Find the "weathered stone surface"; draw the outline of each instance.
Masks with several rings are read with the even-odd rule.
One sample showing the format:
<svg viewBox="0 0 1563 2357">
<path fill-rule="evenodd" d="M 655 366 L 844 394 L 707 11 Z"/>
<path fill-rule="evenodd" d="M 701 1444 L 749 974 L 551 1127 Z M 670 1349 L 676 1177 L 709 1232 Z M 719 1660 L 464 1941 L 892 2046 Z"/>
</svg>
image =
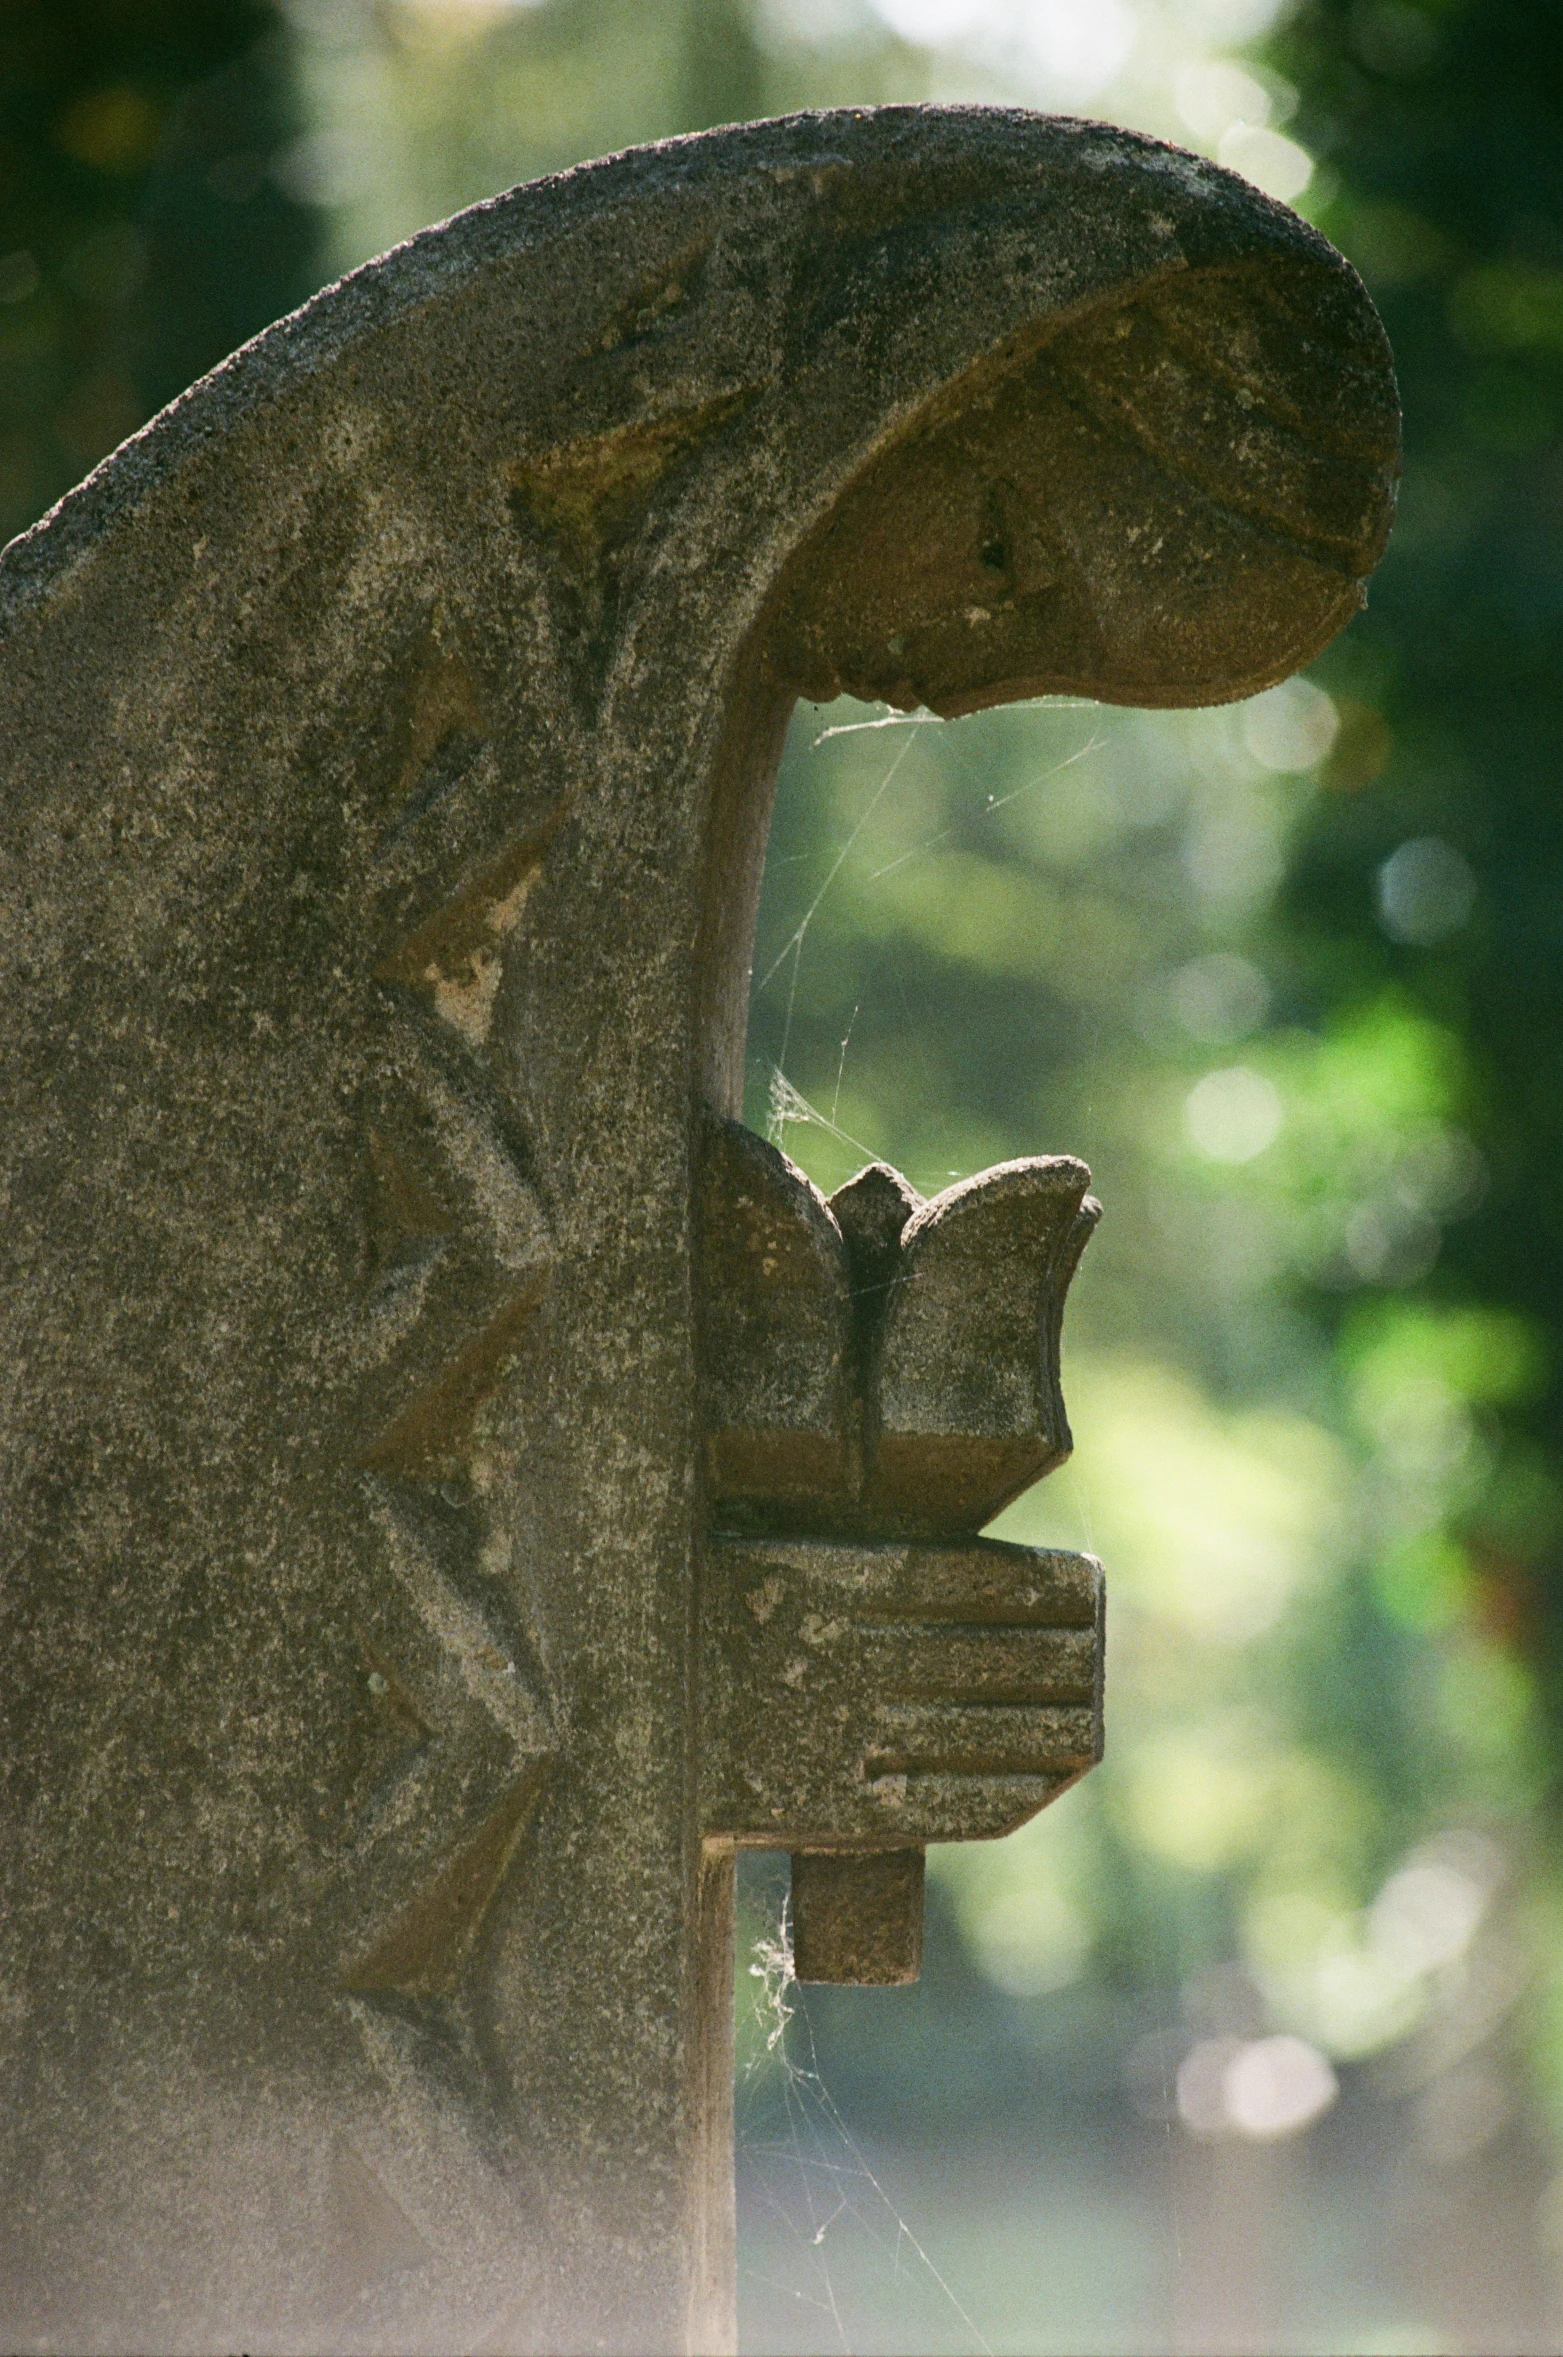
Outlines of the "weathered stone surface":
<svg viewBox="0 0 1563 2357">
<path fill-rule="evenodd" d="M 1386 348 L 1360 285 L 1311 228 L 1216 167 L 1126 133 L 1001 112 L 889 110 L 760 125 L 617 158 L 478 207 L 331 290 L 180 400 L 0 562 L 5 1330 L 0 2201 L 0 2342 L 19 2350 L 709 2348 L 731 2337 L 731 1843 L 701 1796 L 736 1792 L 747 1729 L 701 1683 L 764 1549 L 791 1599 L 841 1569 L 816 1539 L 712 1523 L 696 1328 L 701 1138 L 738 1108 L 747 961 L 773 763 L 791 700 L 844 686 L 949 711 L 1048 687 L 1170 705 L 1245 694 L 1295 670 L 1350 616 L 1387 530 L 1397 435 Z M 951 1527 L 840 1530 L 891 1606 L 850 1636 L 898 1696 L 874 1757 L 980 1787 L 1034 1771 L 1045 1714 L 1060 1776 L 1091 1751 L 1072 1637 L 999 1608 L 1019 1572 L 962 1537 L 978 1482 Z M 850 1338 L 784 1433 L 841 1442 L 840 1397 L 864 1399 L 861 1303 L 896 1210 L 879 1179 L 841 1209 Z M 912 1300 L 879 1331 L 887 1434 L 971 1439 L 927 1404 Z M 997 1492 L 1062 1443 L 1045 1371 L 1030 1397 L 982 1406 Z M 990 1600 L 953 1692 L 924 1692 L 922 1619 L 965 1578 Z M 1030 1764 L 968 1742 L 972 1697 L 997 1672 Z M 842 1271 L 824 1228 L 796 1272 L 823 1319 Z M 805 1752 L 779 1769 L 829 1796 L 831 1847 L 842 1761 Z M 1003 1455 L 1034 1410 L 1042 1455 Z"/>
<path fill-rule="evenodd" d="M 790 1875 L 796 1973 L 802 1981 L 894 1985 L 915 1981 L 920 1970 L 925 1852 L 920 1848 L 899 1848 L 864 1854 L 805 1851 L 794 1853 Z"/>
<path fill-rule="evenodd" d="M 703 1582 L 701 1825 L 704 1833 L 793 1848 L 798 1977 L 893 1985 L 917 1977 L 923 1873 L 910 1845 L 1007 1833 L 1057 1795 L 1102 1754 L 1101 1581 L 1095 1562 L 982 1541 L 980 1527 L 1070 1449 L 1057 1365 L 1064 1292 L 1098 1214 L 1083 1165 L 1067 1156 L 1006 1163 L 925 1203 L 888 1165 L 869 1165 L 827 1203 L 798 1168 L 756 1136 L 707 1112 L 699 1158 L 696 1268 L 701 1402 L 712 1527 Z"/>
<path fill-rule="evenodd" d="M 1101 1753 L 1101 1579 L 1094 1560 L 979 1539 L 930 1545 L 717 1537 L 710 1546 L 710 1608 L 707 1615 L 705 1813 L 709 1831 L 793 1849 L 848 1845 L 871 1849 L 1002 1834 L 1014 1829 L 1092 1766 Z"/>
<path fill-rule="evenodd" d="M 707 1486 L 721 1527 L 919 1535 L 976 1531 L 1070 1451 L 1057 1367 L 1064 1293 L 1099 1213 L 1084 1165 L 1066 1156 L 1002 1164 L 926 1203 L 886 1164 L 870 1165 L 827 1203 L 788 1159 L 734 1122 L 706 1117 L 698 1175 L 702 1386 Z"/>
</svg>

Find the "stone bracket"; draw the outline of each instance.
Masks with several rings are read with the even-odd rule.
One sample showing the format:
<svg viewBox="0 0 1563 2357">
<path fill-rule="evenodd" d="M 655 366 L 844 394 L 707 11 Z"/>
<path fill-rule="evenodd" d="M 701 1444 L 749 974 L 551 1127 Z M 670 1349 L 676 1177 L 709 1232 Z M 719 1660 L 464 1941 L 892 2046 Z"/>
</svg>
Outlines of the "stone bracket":
<svg viewBox="0 0 1563 2357">
<path fill-rule="evenodd" d="M 1059 1338 L 1064 1294 L 1099 1215 L 1084 1164 L 1070 1157 L 1029 1158 L 994 1167 L 926 1202 L 887 1164 L 871 1164 L 826 1202 L 794 1163 L 738 1123 L 706 1118 L 700 1166 L 702 1385 L 706 1483 L 718 1527 L 766 1532 L 788 1529 L 879 1537 L 973 1534 L 1023 1490 L 1067 1458 L 1072 1445 L 1059 1384 Z"/>
<path fill-rule="evenodd" d="M 702 1813 L 708 1834 L 793 1850 L 795 1959 L 799 1977 L 890 1984 L 915 1979 L 920 1961 L 923 1844 L 1008 1833 L 1069 1785 L 1101 1755 L 1101 1572 L 1090 1558 L 999 1544 L 976 1534 L 1009 1500 L 1068 1456 L 1071 1441 L 1058 1378 L 1063 1295 L 1098 1216 L 1084 1165 L 1066 1156 L 1005 1163 L 925 1203 L 895 1170 L 873 1163 L 827 1201 L 786 1157 L 738 1124 L 708 1116 L 703 1125 L 699 1174 L 704 1465 L 714 1526 L 704 1563 Z"/>
<path fill-rule="evenodd" d="M 706 1557 L 706 1726 L 702 1778 L 704 1830 L 767 1846 L 879 1849 L 1008 1833 L 1095 1763 L 1102 1748 L 1102 1574 L 1092 1557 L 992 1541 L 869 1544 L 829 1539 L 716 1539 Z"/>
</svg>

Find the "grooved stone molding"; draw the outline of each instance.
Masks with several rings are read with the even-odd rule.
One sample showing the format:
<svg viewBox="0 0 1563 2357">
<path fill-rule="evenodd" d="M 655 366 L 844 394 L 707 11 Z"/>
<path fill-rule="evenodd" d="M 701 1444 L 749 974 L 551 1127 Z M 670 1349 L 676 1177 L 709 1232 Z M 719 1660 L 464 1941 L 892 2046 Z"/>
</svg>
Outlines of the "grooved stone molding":
<svg viewBox="0 0 1563 2357">
<path fill-rule="evenodd" d="M 4 1277 L 0 2010 L 0 2345 L 19 2351 L 711 2351 L 732 2345 L 732 1852 L 743 1841 L 795 1851 L 799 1968 L 837 1979 L 915 1974 L 924 1843 L 1008 1830 L 1090 1765 L 1102 1741 L 1097 1568 L 982 1539 L 984 1520 L 1068 1451 L 1056 1356 L 1063 1293 L 1094 1214 L 1078 1162 L 1009 1164 L 926 1205 L 877 1165 L 831 1201 L 737 1125 L 749 950 L 775 762 L 792 701 L 844 692 L 949 714 L 1053 689 L 1154 706 L 1247 696 L 1305 664 L 1356 609 L 1390 521 L 1398 425 L 1385 341 L 1358 281 L 1311 227 L 1216 166 L 1123 131 L 996 110 L 885 109 L 750 125 L 620 156 L 483 204 L 333 287 L 181 398 L 0 560 Z"/>
</svg>

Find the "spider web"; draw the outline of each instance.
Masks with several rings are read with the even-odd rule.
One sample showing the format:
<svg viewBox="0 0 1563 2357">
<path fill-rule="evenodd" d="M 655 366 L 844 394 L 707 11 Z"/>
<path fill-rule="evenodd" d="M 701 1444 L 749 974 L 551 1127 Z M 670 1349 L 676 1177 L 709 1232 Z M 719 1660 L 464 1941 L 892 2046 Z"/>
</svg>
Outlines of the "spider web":
<svg viewBox="0 0 1563 2357">
<path fill-rule="evenodd" d="M 933 730 L 942 753 L 954 750 L 961 744 L 950 723 L 925 710 L 907 713 L 887 709 L 872 718 L 830 724 L 811 737 L 804 760 L 834 740 L 889 730 L 902 732 L 902 740 L 831 854 L 822 880 L 753 987 L 752 1002 L 761 1000 L 786 969 L 786 995 L 779 1046 L 767 1082 L 766 1138 L 782 1148 L 789 1126 L 813 1126 L 872 1161 L 876 1150 L 838 1125 L 836 1118 L 852 1034 L 865 1000 L 860 996 L 841 1041 L 831 1111 L 828 1115 L 806 1097 L 786 1071 L 803 973 L 804 952 L 814 923 L 869 833 L 902 773 L 925 730 Z M 957 751 L 957 766 L 967 772 L 973 787 L 972 808 L 989 818 L 1102 749 L 1107 739 L 1094 727 L 1084 743 L 1063 758 L 1038 765 L 1020 784 L 1001 794 L 982 789 L 979 766 Z M 957 818 L 868 870 L 862 881 L 870 887 L 958 838 L 963 828 Z M 1038 698 L 1010 709 L 1098 710 L 1089 700 L 1064 697 Z"/>
<path fill-rule="evenodd" d="M 741 2282 L 771 2297 L 771 2320 L 792 2311 L 798 2326 L 782 2346 L 850 2352 L 856 2328 L 876 2345 L 906 2346 L 909 2340 L 883 2341 L 891 2306 L 916 2312 L 918 2345 L 956 2346 L 991 2357 L 990 2343 L 871 2164 L 826 2081 L 805 1994 L 794 1976 L 788 1902 L 775 1892 L 769 1925 L 748 1951 L 747 1978 L 756 1984 L 762 2032 L 738 2066 L 735 2119 L 746 2233 L 740 2239 Z M 887 731 L 900 738 L 880 772 L 864 779 L 855 813 L 825 855 L 824 872 L 754 983 L 754 1000 L 784 987 L 779 1046 L 767 1078 L 765 1127 L 770 1143 L 781 1147 L 792 1128 L 812 1128 L 870 1162 L 879 1150 L 837 1121 L 852 1036 L 871 984 L 861 991 L 841 1037 L 829 1112 L 806 1096 L 787 1070 L 796 1017 L 810 1002 L 804 958 L 817 917 L 846 883 L 871 890 L 885 878 L 952 842 L 972 815 L 990 816 L 1098 751 L 1107 740 L 1093 724 L 1076 750 L 1036 765 L 1022 782 L 998 793 L 986 789 L 983 761 L 966 753 L 955 730 L 931 713 L 886 712 L 824 727 L 792 755 L 790 791 L 809 793 L 818 769 L 809 759 L 835 739 Z M 911 844 L 875 857 L 874 821 L 894 814 L 897 786 L 911 783 L 917 753 L 934 747 L 967 775 L 967 807 Z M 1038 702 L 1093 712 L 1094 705 L 1051 697 Z M 892 2330 L 913 2324 L 898 2313 Z"/>
<path fill-rule="evenodd" d="M 849 2230 L 872 2248 L 890 2281 L 906 2278 L 958 2323 L 970 2349 L 992 2357 L 991 2346 L 874 2171 L 825 2082 L 810 2018 L 794 1972 L 789 1902 L 782 1897 L 776 1921 L 752 1944 L 748 1975 L 760 1983 L 758 2010 L 765 2024 L 764 2039 L 741 2069 L 736 2090 L 736 2137 L 760 2206 L 793 2247 L 809 2289 L 745 2267 L 745 2278 L 795 2303 L 831 2347 L 850 2353 L 853 2341 L 832 2267 L 833 2241 Z"/>
</svg>

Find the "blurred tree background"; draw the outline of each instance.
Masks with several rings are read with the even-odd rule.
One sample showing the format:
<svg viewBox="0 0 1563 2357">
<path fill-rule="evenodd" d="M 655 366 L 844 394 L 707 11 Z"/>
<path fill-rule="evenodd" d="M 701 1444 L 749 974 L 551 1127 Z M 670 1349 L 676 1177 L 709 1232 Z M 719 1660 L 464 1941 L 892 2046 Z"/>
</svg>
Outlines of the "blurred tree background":
<svg viewBox="0 0 1563 2357">
<path fill-rule="evenodd" d="M 22 529 L 173 395 L 319 286 L 323 216 L 274 170 L 275 155 L 302 130 L 288 30 L 270 0 L 0 0 L 0 538 Z"/>
<path fill-rule="evenodd" d="M 1557 1844 L 1563 1729 L 1563 28 L 1552 0 L 474 0 L 0 0 L 0 522 L 19 530 L 164 399 L 327 277 L 492 190 L 621 145 L 802 105 L 969 98 L 1100 114 L 1203 149 L 1310 214 L 1361 268 L 1395 343 L 1408 422 L 1402 517 L 1367 611 L 1307 677 L 1229 711 L 1158 716 L 1052 703 L 945 725 L 854 708 L 800 709 L 785 758 L 755 965 L 749 1115 L 828 1186 L 882 1153 L 928 1192 L 1006 1154 L 1084 1152 L 1108 1209 L 1072 1304 L 1066 1373 L 1078 1453 L 999 1527 L 1101 1552 L 1113 1595 L 1107 1765 L 1020 1837 L 935 1855 L 927 1976 L 916 1993 L 801 1993 L 786 1986 L 774 1867 L 748 1878 L 740 2099 L 746 2347 L 1446 2351 L 1557 2348 L 1563 2323 L 1563 1888 Z"/>
</svg>

